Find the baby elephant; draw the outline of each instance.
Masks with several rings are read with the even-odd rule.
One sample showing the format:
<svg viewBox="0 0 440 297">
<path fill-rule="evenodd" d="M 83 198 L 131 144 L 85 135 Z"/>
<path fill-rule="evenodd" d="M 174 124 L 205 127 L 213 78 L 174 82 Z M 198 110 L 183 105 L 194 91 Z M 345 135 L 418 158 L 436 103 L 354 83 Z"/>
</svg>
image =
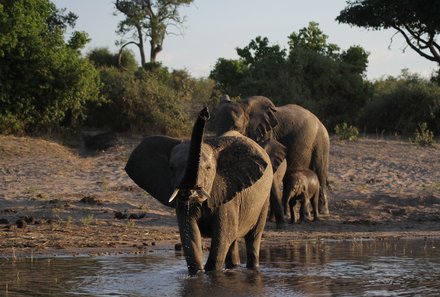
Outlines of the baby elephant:
<svg viewBox="0 0 440 297">
<path fill-rule="evenodd" d="M 290 222 L 294 223 L 298 222 L 298 218 L 295 214 L 299 207 L 299 221 L 305 221 L 309 213 L 309 204 L 312 204 L 313 216 L 314 221 L 319 220 L 319 215 L 318 208 L 320 184 L 317 175 L 311 170 L 305 169 L 307 170 L 299 170 L 291 174 L 287 173 L 284 179 L 284 185 L 283 202 L 285 214 L 287 211 L 287 207 L 289 207 L 291 216 Z"/>
</svg>

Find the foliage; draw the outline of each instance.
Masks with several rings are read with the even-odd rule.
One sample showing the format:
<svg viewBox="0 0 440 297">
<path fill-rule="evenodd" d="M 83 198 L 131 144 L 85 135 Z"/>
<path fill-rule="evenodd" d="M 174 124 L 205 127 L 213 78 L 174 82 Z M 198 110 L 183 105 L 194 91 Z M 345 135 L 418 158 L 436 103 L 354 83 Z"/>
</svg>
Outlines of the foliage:
<svg viewBox="0 0 440 297">
<path fill-rule="evenodd" d="M 336 135 L 338 136 L 339 140 L 343 140 L 354 141 L 358 139 L 359 134 L 359 130 L 354 126 L 350 125 L 345 122 L 344 123 L 336 125 L 335 130 Z"/>
<path fill-rule="evenodd" d="M 111 53 L 109 49 L 104 47 L 105 48 L 96 48 L 89 51 L 87 55 L 88 59 L 92 62 L 95 67 L 121 67 L 129 71 L 135 71 L 139 67 L 133 54 L 132 51 L 127 50 L 123 50 L 121 54 L 121 63 L 119 63 L 119 53 L 115 54 Z"/>
<path fill-rule="evenodd" d="M 426 122 L 428 126 L 436 133 L 440 133 L 440 88 L 438 85 L 409 72 L 404 70 L 399 77 L 389 77 L 375 82 L 374 87 L 375 91 L 373 96 L 366 104 L 361 112 L 358 125 L 370 133 L 374 133 L 378 131 L 384 131 L 389 133 L 410 134 L 416 130 L 418 123 Z"/>
<path fill-rule="evenodd" d="M 435 142 L 434 137 L 434 133 L 428 129 L 427 123 L 423 123 L 419 124 L 418 128 L 415 133 L 413 138 L 411 140 L 412 142 L 424 147 L 425 146 L 433 146 Z"/>
<path fill-rule="evenodd" d="M 403 36 L 408 46 L 426 59 L 440 63 L 440 45 L 436 42 L 440 28 L 440 5 L 438 1 L 426 0 L 420 0 L 416 1 L 410 0 L 389 0 L 385 1 L 371 0 L 349 0 L 345 9 L 341 11 L 339 15 L 336 19 L 340 22 L 362 27 L 378 30 L 383 29 L 394 29 Z"/>
<path fill-rule="evenodd" d="M 89 40 L 85 32 L 74 32 L 69 40 L 65 42 L 64 37 L 67 27 L 73 27 L 77 18 L 74 14 L 59 10 L 48 0 L 0 1 L 0 125 L 1 133 L 18 133 L 44 131 L 56 129 L 61 125 L 71 127 L 77 126 L 84 119 L 86 103 L 90 101 L 99 101 L 99 79 L 97 71 L 86 59 L 81 58 L 79 50 Z"/>
<path fill-rule="evenodd" d="M 337 55 L 340 49 L 336 44 L 327 43 L 328 36 L 323 33 L 320 29 L 318 23 L 314 22 L 310 22 L 308 27 L 300 29 L 298 33 L 294 32 L 288 37 L 288 42 L 290 50 L 294 49 L 299 48 L 307 49 L 320 54 L 327 56 L 332 56 Z"/>
<path fill-rule="evenodd" d="M 128 0 L 116 0 L 115 5 L 116 9 L 126 17 L 119 23 L 117 32 L 122 36 L 132 32 L 132 41 L 126 42 L 121 42 L 121 51 L 126 45 L 133 44 L 138 47 L 141 58 L 141 66 L 145 67 L 147 63 L 144 50 L 144 41 L 148 38 L 150 45 L 150 62 L 155 64 L 157 55 L 163 48 L 163 42 L 167 34 L 169 34 L 169 27 L 176 27 L 181 30 L 184 19 L 179 13 L 178 8 L 182 6 L 191 4 L 193 0 Z"/>
<path fill-rule="evenodd" d="M 166 68 L 160 68 L 155 71 L 148 71 L 141 69 L 135 72 L 126 71 L 113 67 L 102 67 L 99 72 L 103 83 L 102 95 L 109 101 L 105 104 L 91 107 L 88 125 L 100 127 L 109 127 L 118 132 L 129 131 L 133 133 L 154 134 L 164 134 L 174 136 L 188 135 L 191 128 L 191 121 L 198 110 L 203 106 L 208 105 L 214 84 L 211 80 L 203 79 L 193 79 L 184 71 L 174 71 L 170 73 Z"/>
<path fill-rule="evenodd" d="M 238 60 L 219 59 L 210 75 L 216 82 L 216 86 L 219 91 L 234 97 L 238 96 L 245 97 L 253 95 L 263 95 L 269 97 L 278 105 L 292 103 L 297 103 L 311 110 L 328 126 L 333 127 L 338 123 L 346 121 L 355 121 L 359 110 L 365 103 L 372 93 L 372 86 L 363 78 L 368 62 L 368 53 L 359 46 L 353 46 L 345 51 L 341 51 L 338 46 L 327 42 L 328 37 L 319 28 L 317 23 L 311 22 L 307 27 L 291 34 L 288 38 L 289 52 L 277 45 L 270 45 L 268 38 L 258 37 L 243 48 L 237 48 Z"/>
</svg>

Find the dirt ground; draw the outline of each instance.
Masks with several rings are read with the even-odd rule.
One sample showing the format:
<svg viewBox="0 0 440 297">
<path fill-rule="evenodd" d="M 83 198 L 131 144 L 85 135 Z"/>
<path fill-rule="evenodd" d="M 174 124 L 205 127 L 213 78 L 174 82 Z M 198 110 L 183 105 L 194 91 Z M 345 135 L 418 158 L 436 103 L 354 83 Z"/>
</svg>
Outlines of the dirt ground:
<svg viewBox="0 0 440 297">
<path fill-rule="evenodd" d="M 175 244 L 180 242 L 174 210 L 163 206 L 133 183 L 124 172 L 124 167 L 130 153 L 142 138 L 119 138 L 117 146 L 102 152 L 89 153 L 79 148 L 73 149 L 45 139 L 0 136 L 0 256 L 7 257 L 41 255 L 50 256 L 59 255 L 141 253 L 160 248 L 173 249 Z M 440 237 L 440 144 L 430 148 L 419 147 L 403 139 L 385 139 L 374 137 L 366 137 L 354 142 L 342 142 L 332 138 L 330 157 L 330 182 L 332 189 L 330 196 L 330 217 L 322 221 L 290 225 L 281 230 L 277 230 L 274 222 L 267 222 L 262 244 L 268 246 L 288 244 L 295 241 L 310 240 L 404 237 Z"/>
</svg>

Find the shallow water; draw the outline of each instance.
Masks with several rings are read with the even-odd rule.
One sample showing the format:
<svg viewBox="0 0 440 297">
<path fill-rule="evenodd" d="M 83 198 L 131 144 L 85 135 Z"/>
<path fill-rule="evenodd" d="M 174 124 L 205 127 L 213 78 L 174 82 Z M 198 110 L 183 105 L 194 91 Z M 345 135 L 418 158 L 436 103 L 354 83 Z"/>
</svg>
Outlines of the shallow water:
<svg viewBox="0 0 440 297">
<path fill-rule="evenodd" d="M 0 296 L 173 296 L 310 296 L 440 296 L 440 239 L 426 239 L 367 241 L 369 240 L 337 241 L 297 242 L 290 244 L 288 248 L 267 249 L 261 250 L 259 271 L 250 271 L 242 267 L 237 269 L 188 277 L 185 260 L 181 254 L 169 250 L 149 252 L 139 256 L 65 257 L 48 258 L 0 259 Z"/>
</svg>

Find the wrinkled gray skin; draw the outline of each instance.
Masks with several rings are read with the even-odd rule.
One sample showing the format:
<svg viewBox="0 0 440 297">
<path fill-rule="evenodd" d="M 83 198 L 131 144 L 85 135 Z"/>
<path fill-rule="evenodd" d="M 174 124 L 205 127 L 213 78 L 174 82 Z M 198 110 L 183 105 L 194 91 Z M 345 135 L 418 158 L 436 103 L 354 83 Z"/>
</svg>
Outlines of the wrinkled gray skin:
<svg viewBox="0 0 440 297">
<path fill-rule="evenodd" d="M 274 174 L 272 188 L 271 186 L 270 205 L 269 220 L 273 221 L 275 219 L 278 228 L 282 228 L 285 223 L 283 212 L 282 201 L 282 190 L 283 179 L 285 175 L 287 167 L 286 156 L 286 150 L 285 146 L 278 142 L 273 139 L 269 139 L 259 142 L 260 146 L 267 152 L 270 158 Z"/>
<path fill-rule="evenodd" d="M 284 177 L 293 187 L 283 192 L 283 202 L 284 208 L 286 213 L 289 206 L 290 211 L 290 223 L 296 223 L 300 221 L 305 221 L 308 214 L 308 205 L 312 205 L 313 217 L 315 221 L 320 219 L 318 209 L 320 184 L 317 176 L 312 170 L 301 170 Z M 295 215 L 299 208 L 299 218 Z"/>
<path fill-rule="evenodd" d="M 299 170 L 310 169 L 316 172 L 320 183 L 319 208 L 320 214 L 329 215 L 327 193 L 329 157 L 329 150 L 330 144 L 328 132 L 324 126 L 315 115 L 303 107 L 293 104 L 277 107 L 268 98 L 261 96 L 255 96 L 244 99 L 239 102 L 231 102 L 228 96 L 224 96 L 219 104 L 215 117 L 215 124 L 217 136 L 229 130 L 235 130 L 259 142 L 266 139 L 274 139 L 286 147 L 287 151 L 286 156 L 287 166 L 286 175 L 290 175 Z M 284 189 L 293 186 L 283 181 Z"/>
<path fill-rule="evenodd" d="M 191 143 L 164 136 L 153 136 L 145 138 L 142 142 L 132 153 L 126 165 L 126 172 L 136 183 L 165 205 L 175 207 L 184 252 L 190 274 L 195 274 L 201 271 L 220 270 L 225 266 L 231 268 L 240 264 L 237 239 L 244 236 L 247 250 L 247 267 L 253 269 L 259 266 L 259 250 L 268 210 L 270 190 L 273 178 L 273 174 L 268 155 L 257 143 L 239 133 L 232 131 L 218 137 L 205 139 L 202 144 L 203 127 L 207 118 L 202 111 L 194 126 Z M 202 265 L 202 237 L 212 237 L 210 252 L 205 266 Z M 174 193 L 175 198 L 172 202 L 168 201 Z"/>
</svg>

